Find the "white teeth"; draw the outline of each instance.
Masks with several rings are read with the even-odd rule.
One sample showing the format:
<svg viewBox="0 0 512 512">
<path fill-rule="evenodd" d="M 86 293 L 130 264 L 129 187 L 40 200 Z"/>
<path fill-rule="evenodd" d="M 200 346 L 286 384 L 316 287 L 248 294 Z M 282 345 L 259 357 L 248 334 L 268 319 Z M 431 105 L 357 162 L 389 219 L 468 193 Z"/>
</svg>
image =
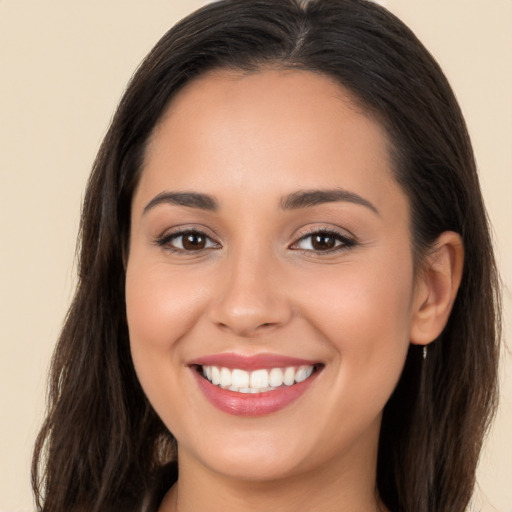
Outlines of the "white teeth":
<svg viewBox="0 0 512 512">
<path fill-rule="evenodd" d="M 240 388 L 249 388 L 250 377 L 249 373 L 246 371 L 238 369 L 234 369 L 231 374 L 232 382 L 232 386 Z"/>
<path fill-rule="evenodd" d="M 285 385 L 289 386 L 293 384 L 295 380 L 295 369 L 292 367 L 287 367 L 285 371 L 283 377 L 283 381 Z"/>
<path fill-rule="evenodd" d="M 254 389 L 264 388 L 268 387 L 269 383 L 269 375 L 267 370 L 261 369 L 263 370 L 257 370 L 252 372 L 250 378 L 250 387 Z"/>
<path fill-rule="evenodd" d="M 300 367 L 295 376 L 295 380 L 297 383 L 301 382 L 305 380 L 311 375 L 313 368 L 311 367 L 301 366 L 303 367 Z"/>
<path fill-rule="evenodd" d="M 273 368 L 269 373 L 269 381 L 270 385 L 274 387 L 278 387 L 282 385 L 283 383 L 283 371 L 279 368 Z"/>
<path fill-rule="evenodd" d="M 220 386 L 226 388 L 232 385 L 232 376 L 230 371 L 226 368 L 221 368 L 220 373 Z"/>
<path fill-rule="evenodd" d="M 282 368 L 260 369 L 249 372 L 239 369 L 229 369 L 224 367 L 208 366 L 202 366 L 202 373 L 205 378 L 214 384 L 226 389 L 242 393 L 259 393 L 271 391 L 282 386 L 290 386 L 296 383 L 300 383 L 310 377 L 314 370 L 313 364 L 308 366 L 292 367 Z"/>
<path fill-rule="evenodd" d="M 217 367 L 213 366 L 211 369 L 211 380 L 213 384 L 218 385 L 220 384 L 220 371 Z"/>
</svg>

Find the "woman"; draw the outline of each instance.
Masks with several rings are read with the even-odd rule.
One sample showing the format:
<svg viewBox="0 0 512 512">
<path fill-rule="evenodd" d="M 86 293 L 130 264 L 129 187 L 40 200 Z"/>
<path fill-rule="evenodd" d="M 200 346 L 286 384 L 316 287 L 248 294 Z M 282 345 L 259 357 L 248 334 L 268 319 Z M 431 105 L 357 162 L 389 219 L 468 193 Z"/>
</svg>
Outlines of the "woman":
<svg viewBox="0 0 512 512">
<path fill-rule="evenodd" d="M 496 401 L 499 301 L 493 254 L 471 148 L 461 112 L 441 70 L 411 32 L 383 8 L 362 0 L 258 1 L 234 0 L 211 4 L 182 21 L 162 38 L 138 70 L 124 96 L 96 160 L 85 199 L 81 232 L 80 282 L 53 360 L 50 410 L 38 440 L 34 460 L 34 485 L 40 510 L 258 510 L 464 511 L 471 495 L 481 442 Z M 41 471 L 43 449 L 49 456 Z"/>
</svg>

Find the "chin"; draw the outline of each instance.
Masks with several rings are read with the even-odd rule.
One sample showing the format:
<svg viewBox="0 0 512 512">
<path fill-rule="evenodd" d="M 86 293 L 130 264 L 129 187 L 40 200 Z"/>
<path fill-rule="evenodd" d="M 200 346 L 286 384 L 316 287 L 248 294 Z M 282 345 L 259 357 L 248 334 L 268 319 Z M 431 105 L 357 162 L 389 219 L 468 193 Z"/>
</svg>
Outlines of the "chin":
<svg viewBox="0 0 512 512">
<path fill-rule="evenodd" d="M 280 480 L 309 470 L 309 463 L 313 462 L 314 444 L 313 439 L 304 439 L 304 433 L 298 430 L 290 435 L 289 428 L 280 428 L 268 417 L 267 428 L 239 429 L 233 428 L 222 431 L 215 427 L 207 429 L 207 437 L 201 436 L 190 439 L 185 439 L 181 442 L 178 434 L 178 456 L 181 464 L 197 463 L 215 473 L 231 479 L 243 481 L 261 482 L 275 480 Z M 265 422 L 265 418 L 260 418 L 258 423 Z"/>
</svg>

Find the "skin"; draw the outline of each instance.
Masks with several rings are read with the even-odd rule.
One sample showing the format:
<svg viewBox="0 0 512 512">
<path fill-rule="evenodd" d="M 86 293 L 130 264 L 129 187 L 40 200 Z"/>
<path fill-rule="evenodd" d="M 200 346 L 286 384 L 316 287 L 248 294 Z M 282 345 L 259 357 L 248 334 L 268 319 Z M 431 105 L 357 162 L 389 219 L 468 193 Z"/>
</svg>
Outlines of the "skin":
<svg viewBox="0 0 512 512">
<path fill-rule="evenodd" d="M 382 410 L 398 381 L 410 343 L 428 344 L 440 333 L 448 317 L 462 271 L 463 252 L 459 236 L 444 232 L 420 275 L 414 273 L 407 198 L 392 176 L 386 132 L 361 110 L 342 87 L 325 77 L 311 72 L 268 69 L 249 74 L 221 71 L 210 73 L 189 84 L 176 96 L 155 130 L 148 146 L 141 179 L 133 199 L 130 242 L 126 273 L 126 302 L 132 354 L 137 374 L 150 402 L 178 441 L 180 477 L 162 504 L 160 511 L 338 511 L 362 512 L 384 510 L 375 491 L 376 458 Z M 246 355 L 268 353 L 319 361 L 325 366 L 305 394 L 280 411 L 261 417 L 237 417 L 214 408 L 204 397 L 187 362 L 204 355 L 231 352 Z M 346 190 L 369 203 L 340 200 L 283 210 L 283 198 L 300 191 Z M 161 193 L 183 191 L 211 195 L 219 204 L 217 211 L 153 200 Z M 204 249 L 183 249 L 179 235 L 162 245 L 157 242 L 177 228 L 202 230 L 208 238 Z M 311 233 L 322 229 L 336 232 L 335 250 L 326 251 L 312 245 Z"/>
</svg>

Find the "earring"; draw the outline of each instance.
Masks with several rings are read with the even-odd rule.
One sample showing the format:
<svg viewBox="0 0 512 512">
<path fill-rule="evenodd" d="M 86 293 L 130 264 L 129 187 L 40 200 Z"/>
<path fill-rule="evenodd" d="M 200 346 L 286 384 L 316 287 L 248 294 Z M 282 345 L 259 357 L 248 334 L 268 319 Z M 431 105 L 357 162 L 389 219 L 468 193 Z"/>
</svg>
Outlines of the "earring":
<svg viewBox="0 0 512 512">
<path fill-rule="evenodd" d="M 427 345 L 424 345 L 423 348 L 422 354 L 423 360 L 426 360 L 427 356 L 427 349 L 428 349 Z"/>
</svg>

